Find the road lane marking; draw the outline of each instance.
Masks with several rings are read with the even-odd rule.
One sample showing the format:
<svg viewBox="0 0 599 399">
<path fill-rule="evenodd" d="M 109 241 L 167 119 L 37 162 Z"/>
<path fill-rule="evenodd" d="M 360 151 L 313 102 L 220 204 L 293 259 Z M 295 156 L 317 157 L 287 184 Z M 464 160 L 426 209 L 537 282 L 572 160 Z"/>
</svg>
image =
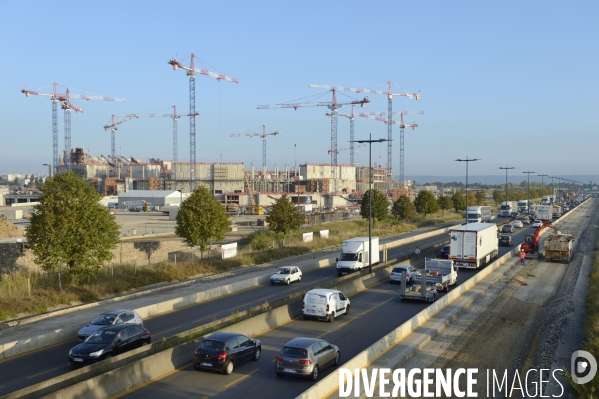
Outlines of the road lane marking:
<svg viewBox="0 0 599 399">
<path fill-rule="evenodd" d="M 362 315 L 363 315 L 377 308 L 377 306 L 375 306 L 363 312 L 362 311 Z"/>
<path fill-rule="evenodd" d="M 167 330 L 160 331 L 153 334 L 156 335 L 156 336 L 164 333 L 167 332 L 177 329 L 182 328 L 182 326 L 178 326 Z"/>
<path fill-rule="evenodd" d="M 114 396 L 109 397 L 112 399 L 117 399 L 122 397 L 126 395 L 139 390 L 145 387 L 163 379 L 180 371 L 188 367 L 193 364 L 193 362 L 189 362 L 172 370 L 153 379 L 149 380 L 126 391 Z"/>
<path fill-rule="evenodd" d="M 40 373 L 33 375 L 31 375 L 25 378 L 28 379 L 33 378 L 44 374 L 49 372 L 52 371 L 64 368 L 66 366 L 61 366 L 59 367 L 58 367 L 44 371 Z M 71 364 L 67 364 L 68 367 Z"/>
<path fill-rule="evenodd" d="M 225 390 L 226 389 L 242 381 L 250 376 L 259 370 L 259 368 L 256 369 L 248 373 L 225 385 L 224 386 Z"/>
<path fill-rule="evenodd" d="M 332 331 L 327 331 L 323 333 L 316 337 L 316 338 L 320 338 L 325 335 L 331 332 Z"/>
<path fill-rule="evenodd" d="M 217 316 L 217 314 L 213 314 L 213 315 L 208 316 L 198 319 L 190 321 L 193 323 L 198 322 L 202 320 L 208 319 L 209 318 L 213 318 Z"/>
<path fill-rule="evenodd" d="M 396 297 L 394 296 L 392 296 L 392 297 L 382 302 L 381 304 L 384 304 L 390 301 Z"/>
<path fill-rule="evenodd" d="M 355 317 L 353 318 L 351 318 L 351 319 L 344 322 L 338 325 L 338 328 L 341 328 L 350 322 L 356 319 Z"/>
</svg>

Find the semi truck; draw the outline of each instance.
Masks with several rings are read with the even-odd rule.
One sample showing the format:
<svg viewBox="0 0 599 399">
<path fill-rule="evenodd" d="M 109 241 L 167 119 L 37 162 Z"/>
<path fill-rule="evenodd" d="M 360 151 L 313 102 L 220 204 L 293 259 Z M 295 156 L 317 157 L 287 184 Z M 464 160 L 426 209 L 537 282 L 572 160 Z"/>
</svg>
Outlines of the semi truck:
<svg viewBox="0 0 599 399">
<path fill-rule="evenodd" d="M 417 273 L 414 278 L 415 284 L 421 284 L 422 278 L 424 274 L 427 284 L 435 285 L 437 291 L 442 290 L 449 291 L 449 286 L 457 284 L 458 273 L 453 260 L 447 259 L 437 259 L 425 258 L 425 264 L 424 269 L 421 273 Z"/>
<path fill-rule="evenodd" d="M 450 245 L 449 258 L 454 262 L 456 267 L 461 268 L 471 268 L 475 269 L 487 264 L 498 256 L 498 229 L 496 225 L 492 223 L 471 223 L 449 230 Z"/>
<path fill-rule="evenodd" d="M 518 203 L 515 201 L 505 201 L 501 203 L 500 211 L 500 215 L 504 217 L 510 217 L 512 213 L 518 210 Z"/>
<path fill-rule="evenodd" d="M 553 205 L 553 218 L 557 218 L 561 217 L 562 213 L 562 207 L 559 205 Z"/>
<path fill-rule="evenodd" d="M 524 200 L 519 200 L 518 203 L 518 208 L 520 212 L 529 212 L 532 208 L 533 204 L 532 201 Z"/>
<path fill-rule="evenodd" d="M 490 222 L 491 218 L 491 206 L 473 206 L 467 208 L 467 219 L 468 223 L 481 223 Z"/>
<path fill-rule="evenodd" d="M 336 267 L 338 275 L 339 276 L 363 269 L 371 264 L 374 265 L 379 263 L 379 237 L 372 237 L 371 246 L 369 243 L 369 237 L 358 237 L 343 241 L 342 246 L 341 254 L 336 260 Z M 372 254 L 370 254 L 370 245 L 372 248 Z"/>
<path fill-rule="evenodd" d="M 549 235 L 545 241 L 543 250 L 546 261 L 550 262 L 554 260 L 558 261 L 562 261 L 569 264 L 573 255 L 573 245 L 574 239 L 572 235 L 568 234 L 563 234 L 558 231 L 557 234 Z"/>
<path fill-rule="evenodd" d="M 553 205 L 540 205 L 535 208 L 535 219 L 551 222 L 553 218 Z"/>
</svg>

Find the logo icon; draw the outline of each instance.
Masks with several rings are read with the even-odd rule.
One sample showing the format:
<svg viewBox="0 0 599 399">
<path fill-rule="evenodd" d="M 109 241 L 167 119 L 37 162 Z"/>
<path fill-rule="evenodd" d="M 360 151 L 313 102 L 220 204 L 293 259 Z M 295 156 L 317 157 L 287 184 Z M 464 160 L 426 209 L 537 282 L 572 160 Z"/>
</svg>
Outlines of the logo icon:
<svg viewBox="0 0 599 399">
<path fill-rule="evenodd" d="M 451 238 L 453 241 L 457 241 L 457 237 L 454 235 L 453 234 Z"/>
<path fill-rule="evenodd" d="M 597 373 L 597 364 L 596 360 L 588 351 L 578 350 L 573 353 L 571 357 L 571 373 L 573 382 L 577 384 L 585 384 L 589 382 L 594 378 Z M 579 376 L 585 374 L 588 369 L 588 373 L 583 377 Z"/>
</svg>

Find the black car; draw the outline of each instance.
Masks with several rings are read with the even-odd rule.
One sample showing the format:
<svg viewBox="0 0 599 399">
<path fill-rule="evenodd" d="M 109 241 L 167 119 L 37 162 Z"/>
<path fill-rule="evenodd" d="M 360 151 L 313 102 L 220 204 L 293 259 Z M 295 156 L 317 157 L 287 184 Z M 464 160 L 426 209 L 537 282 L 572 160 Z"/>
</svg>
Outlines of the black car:
<svg viewBox="0 0 599 399">
<path fill-rule="evenodd" d="M 514 226 L 511 224 L 506 224 L 502 226 L 501 232 L 504 233 L 514 233 Z"/>
<path fill-rule="evenodd" d="M 509 247 L 513 246 L 513 244 L 512 237 L 508 235 L 504 235 L 500 236 L 498 245 L 501 246 L 509 246 Z"/>
<path fill-rule="evenodd" d="M 511 214 L 511 218 L 518 218 L 519 214 L 519 212 L 512 212 Z"/>
<path fill-rule="evenodd" d="M 449 259 L 450 245 L 448 244 L 441 249 L 439 256 L 439 258 L 445 259 Z"/>
<path fill-rule="evenodd" d="M 219 332 L 211 335 L 202 340 L 197 348 L 194 352 L 193 361 L 193 365 L 196 370 L 203 369 L 207 369 L 222 372 L 228 375 L 232 373 L 235 367 L 248 360 L 259 360 L 261 356 L 261 342 L 258 340 L 253 340 L 242 334 L 231 332 Z"/>
<path fill-rule="evenodd" d="M 103 327 L 95 331 L 83 342 L 72 348 L 69 352 L 69 364 L 79 366 L 87 365 L 125 352 L 151 343 L 151 335 L 149 331 L 141 325 L 121 324 L 117 325 Z"/>
</svg>

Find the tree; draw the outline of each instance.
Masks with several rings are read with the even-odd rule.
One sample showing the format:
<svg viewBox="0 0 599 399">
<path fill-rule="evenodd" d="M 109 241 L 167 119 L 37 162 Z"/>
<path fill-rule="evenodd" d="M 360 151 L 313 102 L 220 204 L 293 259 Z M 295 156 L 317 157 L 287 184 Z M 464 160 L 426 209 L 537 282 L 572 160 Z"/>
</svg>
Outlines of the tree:
<svg viewBox="0 0 599 399">
<path fill-rule="evenodd" d="M 482 190 L 477 190 L 474 195 L 475 202 L 474 203 L 478 206 L 483 205 L 484 202 L 486 198 L 486 195 L 484 191 Z"/>
<path fill-rule="evenodd" d="M 388 214 L 388 201 L 386 196 L 379 191 L 373 188 L 372 201 L 372 213 L 373 223 L 377 220 L 379 221 L 385 218 Z M 369 219 L 369 197 L 372 190 L 368 190 L 362 198 L 361 205 L 360 213 L 363 219 Z"/>
<path fill-rule="evenodd" d="M 496 190 L 493 191 L 493 194 L 492 194 L 495 205 L 497 205 L 504 201 L 504 197 L 505 198 L 502 192 L 501 191 L 496 189 Z"/>
<path fill-rule="evenodd" d="M 208 188 L 201 186 L 194 191 L 181 205 L 176 218 L 175 232 L 178 236 L 183 238 L 188 245 L 193 246 L 199 246 L 201 251 L 206 251 L 211 241 L 220 241 L 224 239 L 231 223 L 225 209 L 218 200 L 214 199 Z"/>
<path fill-rule="evenodd" d="M 30 224 L 26 229 L 26 236 L 38 264 L 46 271 L 57 271 L 66 265 L 66 271 L 83 280 L 96 274 L 104 263 L 112 259 L 113 255 L 112 251 L 117 245 L 119 238 L 119 226 L 107 209 L 99 203 L 101 196 L 85 181 L 70 171 L 65 173 L 59 173 L 44 183 L 42 187 L 43 194 L 39 197 L 39 204 L 35 205 Z"/>
<path fill-rule="evenodd" d="M 430 191 L 426 190 L 421 190 L 416 197 L 414 201 L 414 205 L 417 212 L 425 216 L 430 213 L 434 213 L 439 211 L 439 205 L 434 195 Z"/>
<path fill-rule="evenodd" d="M 276 200 L 272 207 L 271 212 L 266 219 L 269 225 L 271 231 L 283 233 L 285 235 L 291 231 L 298 230 L 301 225 L 304 224 L 304 218 L 292 203 L 290 197 L 285 194 L 282 197 Z"/>
<path fill-rule="evenodd" d="M 394 203 L 391 211 L 392 215 L 401 220 L 408 220 L 414 217 L 416 213 L 415 207 L 407 195 L 403 194 Z"/>
<path fill-rule="evenodd" d="M 446 195 L 444 196 L 440 196 L 437 200 L 440 209 L 444 211 L 451 209 L 453 207 L 453 203 L 450 197 Z"/>
<path fill-rule="evenodd" d="M 453 194 L 452 198 L 453 206 L 456 212 L 458 212 L 461 210 L 465 210 L 466 206 L 466 203 L 464 195 L 460 192 L 458 191 Z"/>
</svg>

